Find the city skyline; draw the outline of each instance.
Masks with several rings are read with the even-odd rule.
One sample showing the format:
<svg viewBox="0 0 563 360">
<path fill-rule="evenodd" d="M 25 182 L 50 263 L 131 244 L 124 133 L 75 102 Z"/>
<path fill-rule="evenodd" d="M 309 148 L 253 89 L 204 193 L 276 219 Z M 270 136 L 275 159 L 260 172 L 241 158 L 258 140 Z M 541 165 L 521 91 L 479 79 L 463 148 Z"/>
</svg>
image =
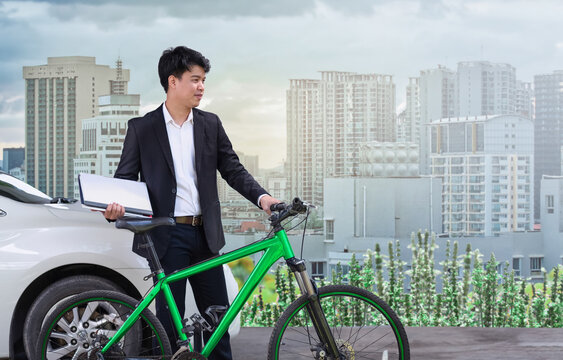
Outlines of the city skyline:
<svg viewBox="0 0 563 360">
<path fill-rule="evenodd" d="M 458 62 L 480 60 L 509 64 L 515 67 L 517 80 L 532 82 L 535 75 L 553 73 L 563 62 L 563 38 L 558 14 L 563 10 L 563 4 L 553 1 L 528 2 L 478 1 L 446 1 L 436 2 L 400 1 L 360 1 L 343 4 L 331 0 L 270 3 L 219 1 L 209 4 L 174 1 L 165 5 L 146 2 L 120 2 L 104 1 L 94 4 L 87 2 L 0 2 L 0 19 L 3 35 L 0 39 L 3 52 L 0 62 L 0 148 L 24 146 L 24 83 L 21 72 L 22 67 L 43 64 L 47 57 L 71 55 L 95 56 L 98 63 L 113 64 L 119 56 L 131 71 L 130 93 L 141 94 L 141 114 L 157 105 L 165 98 L 156 76 L 156 63 L 163 48 L 183 44 L 197 49 L 210 58 L 212 66 L 202 108 L 215 112 L 221 117 L 235 147 L 248 155 L 260 155 L 260 168 L 277 166 L 286 157 L 285 149 L 270 144 L 285 144 L 286 128 L 286 108 L 285 95 L 291 79 L 316 79 L 319 71 L 344 71 L 392 75 L 396 84 L 397 108 L 404 107 L 408 78 L 418 76 L 422 70 L 434 68 L 439 64 L 454 69 Z"/>
</svg>

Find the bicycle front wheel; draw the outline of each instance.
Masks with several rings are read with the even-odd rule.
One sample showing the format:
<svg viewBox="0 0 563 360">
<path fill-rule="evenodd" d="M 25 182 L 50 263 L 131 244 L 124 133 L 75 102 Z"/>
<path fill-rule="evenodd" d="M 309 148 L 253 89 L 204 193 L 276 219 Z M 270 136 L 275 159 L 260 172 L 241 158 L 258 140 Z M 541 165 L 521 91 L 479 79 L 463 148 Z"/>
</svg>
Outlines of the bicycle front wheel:
<svg viewBox="0 0 563 360">
<path fill-rule="evenodd" d="M 129 296 L 113 291 L 93 290 L 69 298 L 60 303 L 47 318 L 39 335 L 37 346 L 37 353 L 40 359 L 77 359 L 84 360 L 97 359 L 97 355 L 135 309 L 137 301 Z M 103 359 L 169 359 L 172 351 L 164 328 L 153 313 L 145 309 L 140 316 L 122 338 L 103 355 Z"/>
<path fill-rule="evenodd" d="M 319 288 L 319 300 L 328 324 L 334 337 L 340 353 L 340 359 L 369 359 L 388 360 L 395 359 L 406 360 L 410 359 L 410 354 L 407 336 L 403 326 L 394 312 L 388 305 L 372 293 L 366 290 L 347 285 L 331 285 Z M 307 309 L 310 300 L 306 296 L 302 296 L 287 308 L 276 323 L 270 339 L 268 359 L 272 360 L 293 359 L 332 359 L 328 354 L 327 347 L 319 340 Z"/>
</svg>

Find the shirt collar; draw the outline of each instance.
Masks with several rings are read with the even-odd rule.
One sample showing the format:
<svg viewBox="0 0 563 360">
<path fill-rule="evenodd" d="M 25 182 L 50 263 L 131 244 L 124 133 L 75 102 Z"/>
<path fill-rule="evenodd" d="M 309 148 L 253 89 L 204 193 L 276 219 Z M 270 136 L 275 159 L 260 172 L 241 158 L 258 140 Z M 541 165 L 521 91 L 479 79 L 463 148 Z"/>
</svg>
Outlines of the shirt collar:
<svg viewBox="0 0 563 360">
<path fill-rule="evenodd" d="M 178 126 L 174 121 L 168 110 L 166 106 L 166 104 L 164 101 L 162 108 L 163 108 L 163 112 L 164 118 L 166 124 L 170 123 L 173 125 Z M 192 109 L 189 114 L 187 119 L 187 123 L 188 122 L 193 124 L 193 109 Z"/>
</svg>

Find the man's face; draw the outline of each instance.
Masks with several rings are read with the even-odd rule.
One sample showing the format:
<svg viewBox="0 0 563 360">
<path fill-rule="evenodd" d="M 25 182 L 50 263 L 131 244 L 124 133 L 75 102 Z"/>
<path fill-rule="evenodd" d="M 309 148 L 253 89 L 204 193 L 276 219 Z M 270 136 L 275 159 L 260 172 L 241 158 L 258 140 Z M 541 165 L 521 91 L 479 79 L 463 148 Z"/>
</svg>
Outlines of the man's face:
<svg viewBox="0 0 563 360">
<path fill-rule="evenodd" d="M 169 82 L 169 97 L 171 94 L 173 98 L 181 104 L 189 108 L 193 108 L 198 106 L 203 96 L 204 90 L 204 84 L 206 77 L 204 69 L 197 65 L 193 65 L 191 69 L 183 73 L 179 79 L 174 76 L 171 76 Z"/>
</svg>

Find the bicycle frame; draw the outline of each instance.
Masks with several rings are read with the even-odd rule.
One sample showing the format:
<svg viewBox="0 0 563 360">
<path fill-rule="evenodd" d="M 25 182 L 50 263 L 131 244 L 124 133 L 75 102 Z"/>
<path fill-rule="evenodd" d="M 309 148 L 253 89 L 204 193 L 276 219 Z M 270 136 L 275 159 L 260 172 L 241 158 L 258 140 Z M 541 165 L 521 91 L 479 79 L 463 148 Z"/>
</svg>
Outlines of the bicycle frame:
<svg viewBox="0 0 563 360">
<path fill-rule="evenodd" d="M 182 331 L 183 326 L 181 317 L 171 292 L 170 283 L 181 280 L 210 269 L 259 252 L 265 251 L 232 303 L 229 307 L 215 330 L 201 352 L 203 356 L 208 357 L 235 318 L 260 282 L 272 266 L 282 257 L 286 260 L 293 258 L 294 254 L 285 230 L 281 229 L 272 237 L 215 257 L 169 274 L 160 273 L 156 275 L 158 280 L 151 291 L 141 300 L 134 311 L 104 347 L 101 352 L 104 353 L 125 335 L 139 317 L 143 310 L 149 306 L 158 294 L 162 291 L 168 306 L 175 327 L 179 336 L 180 341 L 187 341 L 187 336 Z"/>
</svg>

